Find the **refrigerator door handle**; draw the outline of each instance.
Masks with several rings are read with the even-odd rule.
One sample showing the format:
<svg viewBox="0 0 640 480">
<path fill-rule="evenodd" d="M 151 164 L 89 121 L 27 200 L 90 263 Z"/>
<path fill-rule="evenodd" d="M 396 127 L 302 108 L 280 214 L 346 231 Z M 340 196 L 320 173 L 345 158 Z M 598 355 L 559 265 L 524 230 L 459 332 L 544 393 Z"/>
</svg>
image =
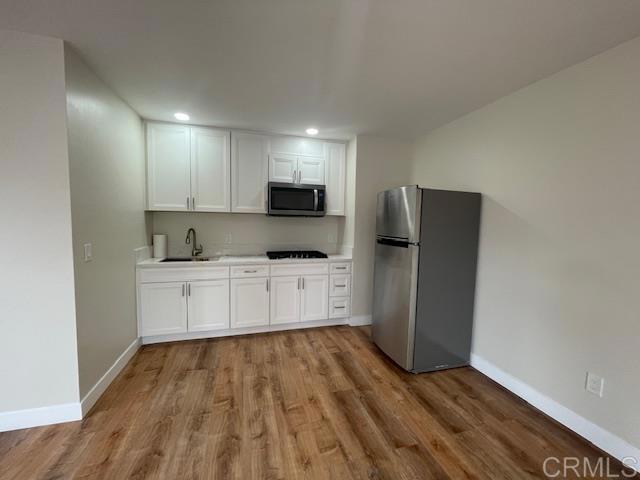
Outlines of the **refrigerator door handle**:
<svg viewBox="0 0 640 480">
<path fill-rule="evenodd" d="M 419 242 L 410 242 L 406 239 L 401 239 L 389 237 L 378 237 L 377 242 L 378 244 L 391 246 L 403 248 L 407 248 L 410 246 L 414 246 L 419 245 Z"/>
</svg>

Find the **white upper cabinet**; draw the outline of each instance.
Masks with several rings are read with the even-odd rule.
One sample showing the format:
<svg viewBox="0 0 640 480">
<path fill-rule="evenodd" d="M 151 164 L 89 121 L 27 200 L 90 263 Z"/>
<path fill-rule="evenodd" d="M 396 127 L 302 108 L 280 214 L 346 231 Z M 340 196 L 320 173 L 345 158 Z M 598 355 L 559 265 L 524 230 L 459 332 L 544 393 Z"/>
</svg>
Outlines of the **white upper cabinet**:
<svg viewBox="0 0 640 480">
<path fill-rule="evenodd" d="M 269 142 L 269 136 L 239 132 L 232 132 L 231 171 L 231 211 L 239 213 L 266 213 L 266 192 L 268 180 Z"/>
<path fill-rule="evenodd" d="M 231 208 L 230 177 L 230 131 L 207 128 L 191 127 L 191 210 L 210 212 L 229 212 Z"/>
<path fill-rule="evenodd" d="M 291 323 L 300 321 L 300 287 L 301 281 L 299 276 L 287 276 L 285 277 L 275 277 L 271 278 L 270 293 L 270 324 L 278 324 Z"/>
<path fill-rule="evenodd" d="M 158 211 L 182 211 L 260 213 L 267 213 L 267 182 L 326 185 L 327 215 L 345 215 L 346 165 L 346 147 L 344 143 L 278 135 L 270 135 L 167 123 L 147 122 L 147 209 Z"/>
<path fill-rule="evenodd" d="M 306 157 L 300 156 L 298 159 L 298 183 L 306 184 L 325 185 L 325 157 Z"/>
<path fill-rule="evenodd" d="M 328 318 L 328 300 L 329 278 L 325 275 L 313 275 L 311 276 L 305 276 L 301 277 L 302 286 L 301 305 L 301 321 L 312 321 Z"/>
<path fill-rule="evenodd" d="M 222 280 L 198 281 L 187 283 L 188 307 L 188 331 L 205 331 L 223 329 L 228 329 L 230 325 L 229 298 L 229 279 L 220 279 Z"/>
<path fill-rule="evenodd" d="M 326 200 L 327 204 L 326 215 L 345 215 L 345 196 L 346 174 L 346 145 L 342 143 L 326 143 Z"/>
<path fill-rule="evenodd" d="M 148 180 L 147 184 L 148 210 L 182 211 L 187 210 L 191 200 L 190 173 L 190 127 L 182 125 L 158 123 L 147 123 L 147 168 Z"/>
<path fill-rule="evenodd" d="M 272 182 L 291 183 L 297 183 L 298 165 L 298 156 L 287 154 L 272 154 L 270 157 L 269 180 Z"/>
<path fill-rule="evenodd" d="M 230 131 L 164 123 L 156 123 L 148 122 L 147 127 L 147 190 L 149 210 L 172 211 L 194 211 L 227 212 L 231 210 L 230 179 Z"/>
<path fill-rule="evenodd" d="M 323 156 L 301 156 L 289 154 L 273 153 L 270 156 L 269 180 L 272 182 L 314 184 L 325 184 L 325 160 Z"/>
</svg>

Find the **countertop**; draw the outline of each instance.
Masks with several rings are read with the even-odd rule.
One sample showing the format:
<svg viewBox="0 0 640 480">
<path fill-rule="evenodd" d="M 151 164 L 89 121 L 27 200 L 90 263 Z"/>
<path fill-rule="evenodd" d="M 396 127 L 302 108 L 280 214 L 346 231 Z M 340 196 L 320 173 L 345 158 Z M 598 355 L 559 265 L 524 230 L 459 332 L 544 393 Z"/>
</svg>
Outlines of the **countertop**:
<svg viewBox="0 0 640 480">
<path fill-rule="evenodd" d="M 240 255 L 236 256 L 230 255 L 222 256 L 210 261 L 161 262 L 161 258 L 152 258 L 141 261 L 137 265 L 138 268 L 152 268 L 191 267 L 196 268 L 222 266 L 243 265 L 268 264 L 313 263 L 325 263 L 345 261 L 352 261 L 352 256 L 343 254 L 331 254 L 326 258 L 300 259 L 285 259 L 271 260 L 265 255 Z"/>
</svg>

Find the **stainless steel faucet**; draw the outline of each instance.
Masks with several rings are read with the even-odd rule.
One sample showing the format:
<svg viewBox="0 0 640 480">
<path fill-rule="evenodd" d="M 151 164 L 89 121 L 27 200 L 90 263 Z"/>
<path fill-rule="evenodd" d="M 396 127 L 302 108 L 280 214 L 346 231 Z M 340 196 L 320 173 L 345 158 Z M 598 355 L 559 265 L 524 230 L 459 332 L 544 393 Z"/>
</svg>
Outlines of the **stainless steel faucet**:
<svg viewBox="0 0 640 480">
<path fill-rule="evenodd" d="M 186 238 L 185 243 L 188 244 L 192 244 L 192 255 L 194 257 L 203 253 L 203 249 L 202 245 L 197 246 L 196 233 L 195 228 L 189 228 Z"/>
</svg>

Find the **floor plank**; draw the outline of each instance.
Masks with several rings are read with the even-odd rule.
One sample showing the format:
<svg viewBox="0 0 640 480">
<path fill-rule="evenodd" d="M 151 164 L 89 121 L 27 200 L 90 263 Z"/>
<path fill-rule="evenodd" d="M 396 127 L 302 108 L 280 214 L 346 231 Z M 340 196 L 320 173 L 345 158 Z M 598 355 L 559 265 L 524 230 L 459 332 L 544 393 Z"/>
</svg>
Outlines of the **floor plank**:
<svg viewBox="0 0 640 480">
<path fill-rule="evenodd" d="M 379 351 L 371 341 L 369 327 L 352 328 L 344 326 L 143 346 L 83 421 L 0 434 L 0 478 L 5 479 L 343 479 L 546 479 L 543 467 L 544 458 L 573 456 L 595 460 L 604 454 L 470 367 L 414 376 L 402 370 Z M 611 460 L 615 473 L 621 473 L 621 464 Z"/>
</svg>

